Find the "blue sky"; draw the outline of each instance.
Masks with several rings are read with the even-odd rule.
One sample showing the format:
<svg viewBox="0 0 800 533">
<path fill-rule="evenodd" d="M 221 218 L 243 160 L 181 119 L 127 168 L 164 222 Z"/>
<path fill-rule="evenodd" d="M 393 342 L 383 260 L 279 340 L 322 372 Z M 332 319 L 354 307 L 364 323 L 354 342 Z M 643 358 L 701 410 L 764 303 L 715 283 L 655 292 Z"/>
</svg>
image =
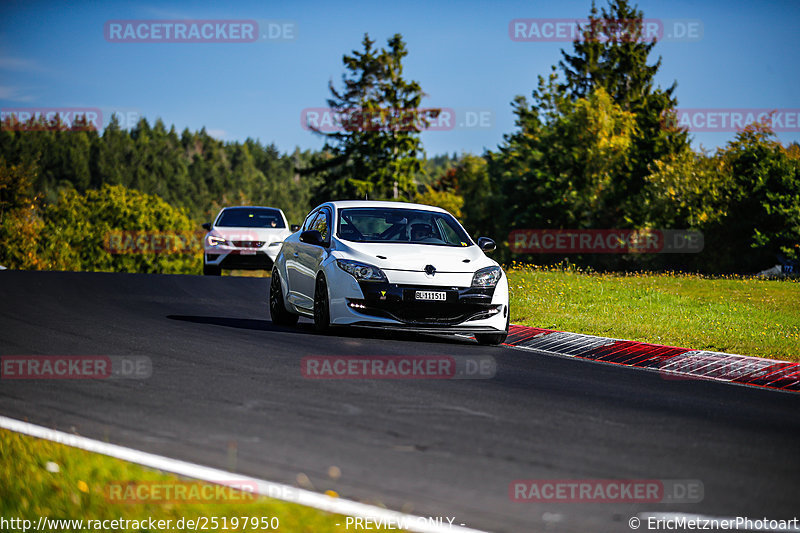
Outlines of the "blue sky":
<svg viewBox="0 0 800 533">
<path fill-rule="evenodd" d="M 514 19 L 583 19 L 589 14 L 590 0 L 553 2 L 521 1 L 434 1 L 297 2 L 245 1 L 223 5 L 219 2 L 45 2 L 4 0 L 0 6 L 0 109 L 27 107 L 87 107 L 122 111 L 154 121 L 157 117 L 178 128 L 205 129 L 222 140 L 243 140 L 248 137 L 275 144 L 283 151 L 321 147 L 324 141 L 301 126 L 302 109 L 326 106 L 329 79 L 338 84 L 343 72 L 342 55 L 358 48 L 365 31 L 381 45 L 396 31 L 404 36 L 410 53 L 405 62 L 405 76 L 419 81 L 428 96 L 422 105 L 455 109 L 459 128 L 423 133 L 423 142 L 428 155 L 467 151 L 478 153 L 495 148 L 515 125 L 510 103 L 516 94 L 530 95 L 538 75 L 545 75 L 560 58 L 560 48 L 571 49 L 569 42 L 514 42 L 508 34 L 509 22 Z M 667 39 L 656 46 L 653 59 L 661 54 L 663 62 L 657 81 L 664 87 L 678 80 L 677 94 L 680 108 L 800 109 L 800 1 L 759 2 L 732 0 L 723 2 L 643 1 L 637 3 L 647 19 L 700 21 L 703 37 L 684 41 Z M 290 22 L 297 31 L 293 40 L 249 43 L 173 43 L 107 42 L 103 26 L 109 20 L 209 20 L 247 19 Z M 733 138 L 733 132 L 693 133 L 694 145 L 714 148 Z M 780 141 L 800 141 L 800 132 L 779 133 Z M 466 127 L 464 119 L 482 117 L 484 126 Z"/>
</svg>

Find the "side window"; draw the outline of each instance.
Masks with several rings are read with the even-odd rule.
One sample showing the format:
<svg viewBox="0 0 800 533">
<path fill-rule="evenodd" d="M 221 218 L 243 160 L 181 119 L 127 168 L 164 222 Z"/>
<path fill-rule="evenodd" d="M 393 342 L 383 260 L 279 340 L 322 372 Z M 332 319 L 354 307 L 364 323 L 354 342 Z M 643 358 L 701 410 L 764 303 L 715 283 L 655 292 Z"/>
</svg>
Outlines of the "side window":
<svg viewBox="0 0 800 533">
<path fill-rule="evenodd" d="M 317 214 L 317 212 L 313 212 L 307 216 L 302 226 L 301 231 L 304 231 L 312 229 L 312 223 L 315 218 Z"/>
<path fill-rule="evenodd" d="M 322 236 L 324 242 L 330 242 L 330 234 L 329 230 L 331 217 L 329 209 L 322 209 L 317 216 L 314 221 L 312 225 L 312 229 L 319 231 Z"/>
</svg>

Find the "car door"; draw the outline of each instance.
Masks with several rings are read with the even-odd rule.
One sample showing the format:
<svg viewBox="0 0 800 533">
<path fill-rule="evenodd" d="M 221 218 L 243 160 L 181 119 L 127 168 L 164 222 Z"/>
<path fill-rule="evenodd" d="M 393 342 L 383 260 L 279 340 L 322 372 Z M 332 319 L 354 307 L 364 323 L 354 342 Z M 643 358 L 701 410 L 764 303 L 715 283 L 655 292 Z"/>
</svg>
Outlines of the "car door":
<svg viewBox="0 0 800 533">
<path fill-rule="evenodd" d="M 331 240 L 331 230 L 332 214 L 329 208 L 325 207 L 320 210 L 308 229 L 320 231 L 324 242 L 323 246 L 304 243 L 300 243 L 298 247 L 298 267 L 297 272 L 298 282 L 298 289 L 303 298 L 302 306 L 308 309 L 313 309 L 313 303 L 316 281 L 316 276 L 320 265 L 327 256 Z"/>
<path fill-rule="evenodd" d="M 295 238 L 290 239 L 290 243 L 285 243 L 283 251 L 286 263 L 287 277 L 287 281 L 289 288 L 287 296 L 288 301 L 294 305 L 307 309 L 313 309 L 313 300 L 309 301 L 303 290 L 304 278 L 308 276 L 303 276 L 304 262 L 300 259 L 307 254 L 307 244 L 299 241 L 297 237 L 304 231 L 311 229 L 313 223 L 319 213 L 318 209 L 309 214 L 306 218 L 300 230 Z"/>
</svg>

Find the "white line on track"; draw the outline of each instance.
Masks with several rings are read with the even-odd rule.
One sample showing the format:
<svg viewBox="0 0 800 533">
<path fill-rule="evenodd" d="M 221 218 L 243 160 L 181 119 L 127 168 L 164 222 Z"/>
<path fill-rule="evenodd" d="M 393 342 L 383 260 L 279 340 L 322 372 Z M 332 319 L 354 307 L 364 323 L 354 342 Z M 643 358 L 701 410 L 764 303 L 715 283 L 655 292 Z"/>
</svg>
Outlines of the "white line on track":
<svg viewBox="0 0 800 533">
<path fill-rule="evenodd" d="M 406 530 L 421 533 L 487 533 L 482 531 L 456 525 L 434 523 L 425 517 L 416 516 L 345 499 L 333 497 L 279 483 L 254 478 L 192 463 L 165 457 L 44 427 L 0 415 L 0 427 L 30 436 L 47 440 L 183 476 L 217 484 L 234 485 L 241 483 L 246 487 L 255 486 L 258 494 L 276 499 L 306 506 L 328 512 L 347 516 L 358 517 L 394 524 L 406 524 Z"/>
</svg>

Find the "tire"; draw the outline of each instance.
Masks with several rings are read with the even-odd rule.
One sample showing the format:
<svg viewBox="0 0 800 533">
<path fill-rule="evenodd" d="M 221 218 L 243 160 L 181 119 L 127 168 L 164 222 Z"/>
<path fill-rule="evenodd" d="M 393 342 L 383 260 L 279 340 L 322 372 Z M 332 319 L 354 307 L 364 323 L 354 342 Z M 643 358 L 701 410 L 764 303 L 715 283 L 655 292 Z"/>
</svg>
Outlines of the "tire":
<svg viewBox="0 0 800 533">
<path fill-rule="evenodd" d="M 277 269 L 272 270 L 269 294 L 269 308 L 272 323 L 279 326 L 294 326 L 298 322 L 299 316 L 292 313 L 287 310 L 284 303 L 279 275 Z"/>
<path fill-rule="evenodd" d="M 203 267 L 203 274 L 207 276 L 221 276 L 221 267 L 217 266 L 204 264 Z"/>
<path fill-rule="evenodd" d="M 493 334 L 475 334 L 475 338 L 480 345 L 498 345 L 503 343 L 507 338 L 510 326 L 510 310 L 509 308 L 506 327 L 506 331 L 501 333 Z"/>
<path fill-rule="evenodd" d="M 314 299 L 314 326 L 318 333 L 328 333 L 330 330 L 330 312 L 327 285 L 324 275 L 319 274 L 316 281 Z"/>
</svg>

